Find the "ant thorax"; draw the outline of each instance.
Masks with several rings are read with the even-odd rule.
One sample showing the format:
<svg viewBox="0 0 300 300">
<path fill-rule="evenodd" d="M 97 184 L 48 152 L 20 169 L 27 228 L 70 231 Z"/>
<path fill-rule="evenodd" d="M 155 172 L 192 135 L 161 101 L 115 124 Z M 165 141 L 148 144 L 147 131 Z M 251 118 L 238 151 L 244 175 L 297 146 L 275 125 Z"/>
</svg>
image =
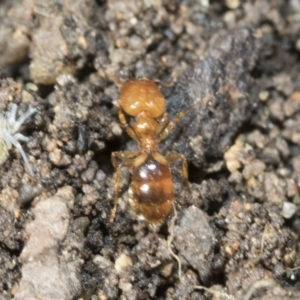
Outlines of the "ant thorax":
<svg viewBox="0 0 300 300">
<path fill-rule="evenodd" d="M 143 111 L 137 115 L 133 128 L 138 138 L 138 141 L 140 145 L 140 151 L 142 152 L 151 153 L 156 151 L 156 132 L 157 126 L 158 124 L 156 120 L 152 119 L 146 111 Z"/>
</svg>

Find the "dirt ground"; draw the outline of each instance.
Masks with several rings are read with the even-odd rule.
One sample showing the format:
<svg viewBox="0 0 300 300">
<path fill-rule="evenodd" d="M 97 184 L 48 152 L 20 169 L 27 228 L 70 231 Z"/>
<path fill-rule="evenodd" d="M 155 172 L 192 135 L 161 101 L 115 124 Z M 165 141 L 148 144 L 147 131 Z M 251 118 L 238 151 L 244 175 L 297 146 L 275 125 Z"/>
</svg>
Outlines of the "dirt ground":
<svg viewBox="0 0 300 300">
<path fill-rule="evenodd" d="M 113 300 L 156 299 L 247 300 L 300 299 L 300 260 L 299 251 L 300 215 L 300 2 L 296 0 L 228 0 L 224 1 L 204 0 L 126 0 L 122 1 L 84 0 L 0 0 L 0 112 L 5 120 L 13 102 L 18 105 L 18 117 L 31 106 L 38 110 L 19 130 L 30 140 L 21 143 L 35 174 L 33 178 L 27 172 L 19 151 L 13 147 L 0 167 L 0 300 L 15 299 L 72 299 Z M 128 202 L 129 170 L 122 170 L 122 189 L 115 221 L 109 222 L 115 193 L 111 152 L 136 149 L 137 145 L 124 131 L 118 119 L 114 101 L 118 100 L 119 83 L 132 78 L 147 78 L 157 81 L 165 98 L 168 112 L 171 118 L 194 103 L 170 135 L 159 147 L 160 154 L 179 152 L 186 156 L 189 166 L 190 194 L 184 186 L 179 163 L 171 165 L 176 192 L 175 210 L 161 226 L 150 226 L 132 216 Z M 0 155 L 6 155 L 8 150 L 2 136 L 0 123 Z"/>
</svg>

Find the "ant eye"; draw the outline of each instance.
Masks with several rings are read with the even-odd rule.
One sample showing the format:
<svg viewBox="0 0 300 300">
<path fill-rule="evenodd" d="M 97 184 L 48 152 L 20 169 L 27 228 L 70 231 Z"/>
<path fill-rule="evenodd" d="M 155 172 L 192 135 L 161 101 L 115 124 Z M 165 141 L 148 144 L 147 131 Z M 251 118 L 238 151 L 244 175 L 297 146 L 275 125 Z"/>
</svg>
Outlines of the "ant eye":
<svg viewBox="0 0 300 300">
<path fill-rule="evenodd" d="M 142 111 L 147 111 L 151 118 L 158 118 L 164 113 L 165 109 L 165 103 L 164 98 L 157 85 L 153 81 L 147 80 L 134 80 L 126 82 L 122 85 L 120 95 L 121 105 L 123 109 L 128 115 L 132 116 L 136 116 Z"/>
</svg>

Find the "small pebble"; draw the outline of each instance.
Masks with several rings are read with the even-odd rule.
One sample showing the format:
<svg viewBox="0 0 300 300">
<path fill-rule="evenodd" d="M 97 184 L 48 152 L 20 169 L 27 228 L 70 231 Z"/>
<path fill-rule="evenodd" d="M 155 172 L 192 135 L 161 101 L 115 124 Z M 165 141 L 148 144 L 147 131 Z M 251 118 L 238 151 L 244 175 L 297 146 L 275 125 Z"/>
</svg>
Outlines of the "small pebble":
<svg viewBox="0 0 300 300">
<path fill-rule="evenodd" d="M 262 91 L 259 93 L 259 97 L 260 101 L 264 101 L 263 102 L 267 100 L 269 97 L 269 92 L 265 90 L 266 91 Z"/>
<path fill-rule="evenodd" d="M 294 204 L 290 202 L 285 201 L 283 204 L 282 213 L 283 217 L 287 219 L 289 219 L 294 215 L 297 210 L 297 206 Z"/>
<path fill-rule="evenodd" d="M 115 263 L 115 268 L 117 271 L 119 273 L 125 270 L 133 265 L 131 258 L 127 255 L 122 253 L 116 260 Z"/>
<path fill-rule="evenodd" d="M 238 0 L 226 0 L 226 5 L 228 8 L 233 10 L 238 8 L 240 5 L 240 1 Z"/>
<path fill-rule="evenodd" d="M 112 266 L 112 262 L 104 257 L 100 255 L 96 255 L 93 259 L 93 263 L 99 267 L 99 268 L 104 269 Z"/>
</svg>

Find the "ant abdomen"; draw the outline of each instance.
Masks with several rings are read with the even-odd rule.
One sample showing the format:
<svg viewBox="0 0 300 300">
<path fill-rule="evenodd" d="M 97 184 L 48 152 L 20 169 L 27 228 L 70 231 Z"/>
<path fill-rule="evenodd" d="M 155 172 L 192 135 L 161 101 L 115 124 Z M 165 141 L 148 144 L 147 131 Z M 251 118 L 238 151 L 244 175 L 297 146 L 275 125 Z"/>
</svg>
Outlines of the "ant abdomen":
<svg viewBox="0 0 300 300">
<path fill-rule="evenodd" d="M 135 163 L 132 168 L 132 184 L 129 191 L 130 201 L 137 214 L 143 216 L 148 222 L 155 223 L 160 222 L 166 218 L 171 210 L 174 197 L 174 189 L 171 175 L 168 163 L 162 156 L 157 153 L 153 155 L 145 155 L 144 159 L 137 158 L 138 165 Z"/>
</svg>

